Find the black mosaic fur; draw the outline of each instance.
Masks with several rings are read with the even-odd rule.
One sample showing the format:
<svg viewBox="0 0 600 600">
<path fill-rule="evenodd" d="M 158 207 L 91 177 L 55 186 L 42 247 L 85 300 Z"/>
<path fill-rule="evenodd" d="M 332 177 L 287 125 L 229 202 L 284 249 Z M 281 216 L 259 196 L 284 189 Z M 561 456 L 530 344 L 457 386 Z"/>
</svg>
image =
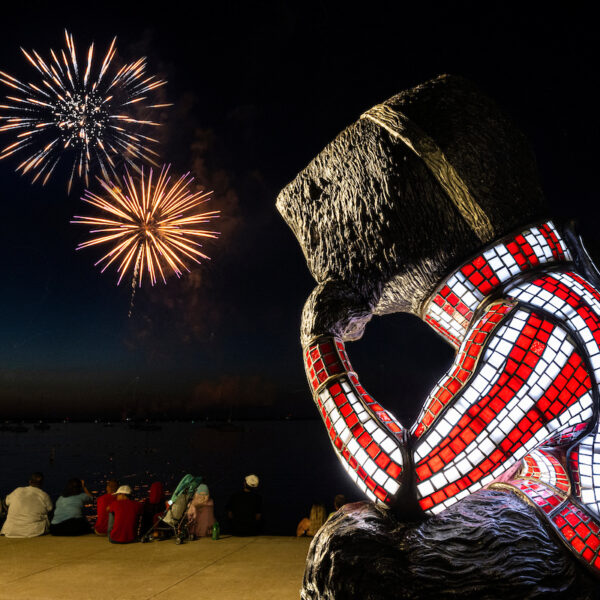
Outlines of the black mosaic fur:
<svg viewBox="0 0 600 600">
<path fill-rule="evenodd" d="M 313 540 L 307 560 L 302 592 L 302 600 L 343 600 L 347 599 L 376 600 L 403 599 L 419 600 L 438 599 L 488 599 L 519 600 L 538 598 L 563 598 L 573 600 L 597 598 L 597 583 L 572 560 L 569 554 L 545 528 L 533 509 L 511 494 L 482 490 L 466 498 L 438 515 L 418 524 L 402 523 L 389 511 L 366 502 L 345 506 L 328 521 Z"/>
</svg>

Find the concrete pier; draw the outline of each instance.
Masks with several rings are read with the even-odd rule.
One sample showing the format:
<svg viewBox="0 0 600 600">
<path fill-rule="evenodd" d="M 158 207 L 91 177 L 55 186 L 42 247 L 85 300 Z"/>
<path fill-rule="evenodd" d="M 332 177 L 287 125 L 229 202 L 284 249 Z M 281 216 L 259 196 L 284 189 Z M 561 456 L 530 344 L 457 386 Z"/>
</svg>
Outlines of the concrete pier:
<svg viewBox="0 0 600 600">
<path fill-rule="evenodd" d="M 6 600 L 166 600 L 186 598 L 205 598 L 213 600 L 297 600 L 310 540 L 305 538 L 263 536 L 246 538 L 226 537 L 219 540 L 203 539 L 178 545 L 172 540 L 144 544 L 112 545 L 104 538 L 90 535 L 76 538 L 65 538 L 46 536 L 30 539 L 8 539 L 0 536 L 0 600 Z"/>
</svg>

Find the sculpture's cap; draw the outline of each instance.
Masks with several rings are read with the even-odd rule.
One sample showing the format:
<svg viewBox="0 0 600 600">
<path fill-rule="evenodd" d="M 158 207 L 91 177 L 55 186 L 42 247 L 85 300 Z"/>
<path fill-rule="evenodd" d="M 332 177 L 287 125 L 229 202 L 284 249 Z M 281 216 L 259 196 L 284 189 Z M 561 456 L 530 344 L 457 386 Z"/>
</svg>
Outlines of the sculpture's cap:
<svg viewBox="0 0 600 600">
<path fill-rule="evenodd" d="M 374 315 L 401 311 L 419 314 L 424 301 L 447 274 L 490 242 L 547 216 L 535 160 L 526 138 L 506 114 L 473 84 L 460 76 L 442 75 L 381 102 L 361 115 L 322 150 L 278 195 L 277 208 L 299 241 L 310 270 L 317 283 L 337 282 L 363 297 L 362 306 L 370 306 Z"/>
</svg>

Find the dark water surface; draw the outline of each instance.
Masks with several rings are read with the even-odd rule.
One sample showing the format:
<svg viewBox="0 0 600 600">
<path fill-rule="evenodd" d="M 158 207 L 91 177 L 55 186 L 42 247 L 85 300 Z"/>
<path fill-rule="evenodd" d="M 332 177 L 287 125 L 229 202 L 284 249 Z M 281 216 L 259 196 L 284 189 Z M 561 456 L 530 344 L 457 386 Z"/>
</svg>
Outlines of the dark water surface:
<svg viewBox="0 0 600 600">
<path fill-rule="evenodd" d="M 263 498 L 266 534 L 293 535 L 300 519 L 308 514 L 311 504 L 316 501 L 323 501 L 329 511 L 335 494 L 344 492 L 350 500 L 362 499 L 352 485 L 330 447 L 327 434 L 321 422 L 316 421 L 257 421 L 223 424 L 165 422 L 157 424 L 161 430 L 151 431 L 133 429 L 121 422 L 108 427 L 98 423 L 51 423 L 49 430 L 36 430 L 29 424 L 27 432 L 0 431 L 0 495 L 4 496 L 17 486 L 25 485 L 30 472 L 41 471 L 46 475 L 44 488 L 55 501 L 69 477 L 81 477 L 94 495 L 102 494 L 107 477 L 116 476 L 119 482 L 131 486 L 137 499 L 146 498 L 148 486 L 154 481 L 162 481 L 170 491 L 185 473 L 199 474 L 204 477 L 214 499 L 217 519 L 223 521 L 225 504 L 230 494 L 240 489 L 245 474 L 256 473 L 260 478 L 259 490 Z"/>
</svg>

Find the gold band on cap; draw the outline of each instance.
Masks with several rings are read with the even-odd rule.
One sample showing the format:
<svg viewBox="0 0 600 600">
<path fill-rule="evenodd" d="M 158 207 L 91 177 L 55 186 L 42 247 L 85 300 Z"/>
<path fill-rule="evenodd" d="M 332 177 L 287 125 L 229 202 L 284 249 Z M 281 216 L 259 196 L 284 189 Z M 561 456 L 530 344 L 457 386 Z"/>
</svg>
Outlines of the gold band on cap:
<svg viewBox="0 0 600 600">
<path fill-rule="evenodd" d="M 488 217 L 471 194 L 466 184 L 461 178 L 432 138 L 430 137 L 405 115 L 384 104 L 380 104 L 373 107 L 363 114 L 361 118 L 369 119 L 385 129 L 394 137 L 401 139 L 416 155 L 420 157 L 441 186 L 467 223 L 483 244 L 495 239 L 495 231 Z"/>
</svg>

